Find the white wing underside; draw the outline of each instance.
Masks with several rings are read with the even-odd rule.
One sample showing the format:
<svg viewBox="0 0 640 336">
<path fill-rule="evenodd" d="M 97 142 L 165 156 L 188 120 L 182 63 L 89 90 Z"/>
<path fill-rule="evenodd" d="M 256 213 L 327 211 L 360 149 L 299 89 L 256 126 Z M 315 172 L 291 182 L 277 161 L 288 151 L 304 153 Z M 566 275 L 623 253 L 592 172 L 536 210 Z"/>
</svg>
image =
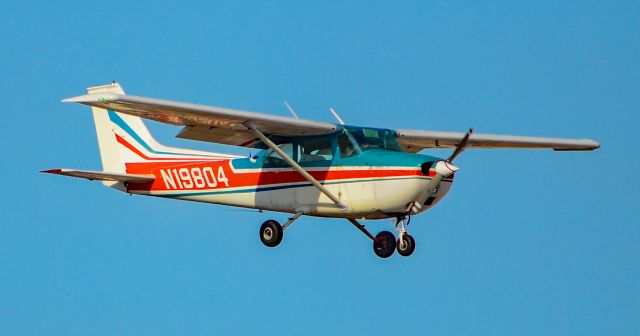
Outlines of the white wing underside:
<svg viewBox="0 0 640 336">
<path fill-rule="evenodd" d="M 595 141 L 587 139 L 575 139 L 519 136 L 488 134 L 472 133 L 469 138 L 467 148 L 514 148 L 547 149 L 573 151 L 598 149 L 600 145 Z M 458 132 L 425 131 L 417 130 L 397 130 L 398 134 L 398 141 L 406 152 L 418 152 L 423 149 L 428 148 L 455 148 L 465 136 L 465 133 Z"/>
<path fill-rule="evenodd" d="M 240 146 L 251 146 L 258 140 L 247 126 L 248 122 L 268 136 L 304 136 L 330 134 L 337 131 L 341 127 L 332 123 L 313 121 L 217 107 L 111 93 L 97 93 L 66 99 L 62 102 L 75 102 L 119 112 L 169 124 L 183 126 L 177 137 L 187 139 Z M 558 150 L 591 150 L 599 148 L 599 144 L 593 140 L 518 136 L 473 133 L 469 139 L 468 148 L 542 148 Z M 457 146 L 464 137 L 466 133 L 414 130 L 396 130 L 398 134 L 397 140 L 406 152 L 415 152 L 428 148 L 452 148 Z"/>
</svg>

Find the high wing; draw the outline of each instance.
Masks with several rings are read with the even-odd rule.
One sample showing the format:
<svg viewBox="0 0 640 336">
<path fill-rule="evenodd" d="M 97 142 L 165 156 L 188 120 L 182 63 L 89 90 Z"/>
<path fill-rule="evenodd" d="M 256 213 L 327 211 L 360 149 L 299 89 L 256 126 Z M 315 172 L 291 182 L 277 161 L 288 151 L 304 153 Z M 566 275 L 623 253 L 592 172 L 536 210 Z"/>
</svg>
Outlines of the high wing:
<svg viewBox="0 0 640 336">
<path fill-rule="evenodd" d="M 519 148 L 542 149 L 552 149 L 558 151 L 576 151 L 593 150 L 600 147 L 599 143 L 589 139 L 576 139 L 554 138 L 487 134 L 472 133 L 468 139 L 467 148 Z M 411 130 L 396 130 L 397 134 L 397 140 L 405 151 L 415 153 L 427 148 L 454 148 L 458 146 L 465 136 L 466 133 L 433 131 Z"/>
<path fill-rule="evenodd" d="M 177 136 L 180 138 L 240 146 L 251 147 L 259 140 L 252 128 L 260 130 L 264 135 L 286 137 L 330 134 L 337 131 L 340 127 L 332 123 L 306 120 L 210 106 L 105 92 L 64 99 L 63 102 L 74 102 L 106 109 L 174 125 L 184 126 Z M 470 148 L 545 148 L 557 150 L 591 150 L 599 148 L 599 144 L 593 140 L 516 136 L 472 133 L 465 147 Z M 405 151 L 415 153 L 427 148 L 456 148 L 466 133 L 416 130 L 396 130 L 398 141 Z"/>
<path fill-rule="evenodd" d="M 335 124 L 324 122 L 311 121 L 224 108 L 134 96 L 111 93 L 96 93 L 62 100 L 65 102 L 75 102 L 119 112 L 174 125 L 184 126 L 177 136 L 181 138 L 241 146 L 251 146 L 257 139 L 246 125 L 250 123 L 267 135 L 296 136 L 329 134 L 335 132 L 338 128 Z"/>
</svg>

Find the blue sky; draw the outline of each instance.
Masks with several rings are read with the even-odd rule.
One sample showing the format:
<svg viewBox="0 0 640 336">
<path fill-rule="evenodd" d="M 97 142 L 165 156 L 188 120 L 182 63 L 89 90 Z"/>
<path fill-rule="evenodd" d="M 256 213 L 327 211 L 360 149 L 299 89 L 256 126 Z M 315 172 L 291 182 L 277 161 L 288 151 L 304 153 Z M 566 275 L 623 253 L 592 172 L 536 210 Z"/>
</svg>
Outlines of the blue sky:
<svg viewBox="0 0 640 336">
<path fill-rule="evenodd" d="M 640 230 L 635 210 L 640 207 L 637 144 L 640 104 L 640 5 L 632 1 L 514 3 L 510 2 L 275 2 L 178 2 L 174 3 L 70 1 L 60 4 L 5 1 L 0 4 L 0 92 L 4 130 L 0 135 L 6 154 L 0 165 L 0 183 L 6 188 L 0 199 L 0 334 L 13 334 L 380 334 L 407 332 L 414 334 L 633 335 L 640 333 L 639 248 Z M 487 150 L 467 151 L 456 162 L 461 169 L 451 194 L 433 210 L 415 218 L 410 229 L 418 244 L 413 257 L 381 260 L 373 255 L 369 241 L 345 221 L 304 217 L 293 225 L 278 249 L 267 249 L 259 243 L 257 228 L 265 219 L 285 220 L 282 214 L 245 212 L 219 206 L 130 196 L 101 187 L 98 183 L 40 174 L 41 169 L 58 167 L 101 168 L 90 109 L 58 102 L 63 98 L 82 94 L 86 88 L 116 79 L 132 94 L 288 115 L 281 101 L 288 100 L 303 118 L 333 121 L 326 108 L 333 105 L 348 123 L 383 127 L 463 131 L 472 125 L 478 132 L 592 138 L 603 144 L 596 152 Z M 148 123 L 161 143 L 244 154 L 249 151 L 175 139 L 178 128 Z M 368 223 L 374 232 L 390 228 L 389 220 Z M 446 157 L 448 151 L 426 152 Z"/>
</svg>

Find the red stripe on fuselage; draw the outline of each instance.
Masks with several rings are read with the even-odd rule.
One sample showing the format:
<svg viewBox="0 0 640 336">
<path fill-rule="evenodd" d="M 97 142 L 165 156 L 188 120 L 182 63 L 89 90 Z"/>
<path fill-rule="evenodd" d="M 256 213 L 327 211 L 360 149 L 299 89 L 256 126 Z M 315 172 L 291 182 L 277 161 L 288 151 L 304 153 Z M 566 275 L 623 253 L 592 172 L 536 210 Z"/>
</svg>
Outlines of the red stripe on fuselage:
<svg viewBox="0 0 640 336">
<path fill-rule="evenodd" d="M 307 182 L 298 172 L 293 170 L 277 171 L 251 171 L 245 172 L 241 169 L 233 171 L 230 165 L 231 160 L 221 160 L 217 161 L 203 161 L 190 163 L 174 162 L 127 163 L 127 173 L 136 174 L 153 174 L 157 179 L 152 183 L 131 185 L 129 190 L 160 191 L 177 189 L 167 188 L 160 170 L 164 169 L 166 174 L 173 174 L 170 170 L 186 168 L 191 172 L 194 168 L 201 172 L 206 167 L 211 167 L 217 176 L 221 166 L 228 181 L 229 186 L 221 182 L 213 189 L 224 188 L 242 188 L 294 183 Z M 309 171 L 312 176 L 320 181 L 332 181 L 376 178 L 424 176 L 419 169 L 376 169 L 371 169 L 335 170 Z M 194 186 L 190 188 L 181 188 L 176 190 L 200 190 L 211 189 L 206 187 L 200 188 Z"/>
</svg>

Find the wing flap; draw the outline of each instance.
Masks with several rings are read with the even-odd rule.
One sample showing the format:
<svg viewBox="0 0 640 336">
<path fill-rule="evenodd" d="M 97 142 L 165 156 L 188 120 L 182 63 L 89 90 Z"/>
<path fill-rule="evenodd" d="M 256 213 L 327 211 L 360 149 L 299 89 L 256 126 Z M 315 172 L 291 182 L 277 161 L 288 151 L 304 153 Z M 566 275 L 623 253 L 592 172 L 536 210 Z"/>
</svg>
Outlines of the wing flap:
<svg viewBox="0 0 640 336">
<path fill-rule="evenodd" d="M 601 144 L 589 139 L 575 139 L 520 136 L 473 133 L 469 139 L 468 148 L 518 148 L 541 149 L 551 149 L 561 151 L 584 151 L 593 150 L 599 148 Z M 414 153 L 426 148 L 453 148 L 457 146 L 464 137 L 466 133 L 457 132 L 421 131 L 419 130 L 397 130 L 398 134 L 398 141 L 406 151 Z"/>
<path fill-rule="evenodd" d="M 182 138 L 238 145 L 255 138 L 245 125 L 248 121 L 267 135 L 293 136 L 316 135 L 328 134 L 337 131 L 337 126 L 331 123 L 306 120 L 217 107 L 149 98 L 109 93 L 96 93 L 66 99 L 62 102 L 74 102 L 115 111 L 169 124 L 186 126 L 178 136 Z M 209 130 L 212 135 L 206 135 Z"/>
<path fill-rule="evenodd" d="M 239 146 L 246 146 L 250 147 L 257 139 L 254 134 L 247 132 L 240 132 L 229 129 L 223 128 L 204 126 L 185 126 L 175 137 L 186 139 L 202 141 L 216 143 Z"/>
<path fill-rule="evenodd" d="M 147 183 L 152 182 L 156 179 L 153 175 L 133 174 L 112 173 L 106 172 L 90 171 L 67 169 L 52 169 L 48 170 L 44 170 L 41 172 L 52 174 L 68 176 L 91 180 L 111 181 L 133 183 Z"/>
</svg>

